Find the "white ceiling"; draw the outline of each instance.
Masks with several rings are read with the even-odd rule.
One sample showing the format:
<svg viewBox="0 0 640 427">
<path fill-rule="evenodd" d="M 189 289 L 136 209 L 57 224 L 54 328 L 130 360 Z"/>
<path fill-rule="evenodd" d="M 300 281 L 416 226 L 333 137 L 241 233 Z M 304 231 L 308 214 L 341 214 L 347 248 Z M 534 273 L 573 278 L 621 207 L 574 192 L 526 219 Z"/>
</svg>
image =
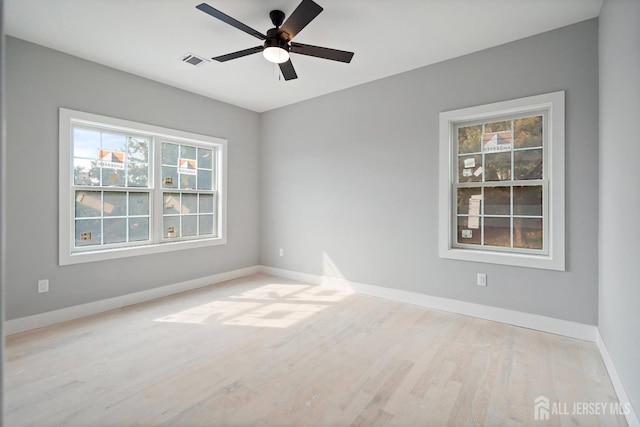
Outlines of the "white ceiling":
<svg viewBox="0 0 640 427">
<path fill-rule="evenodd" d="M 347 64 L 294 54 L 292 58 L 299 79 L 286 82 L 278 79 L 277 69 L 258 54 L 223 63 L 213 61 L 197 68 L 178 59 L 188 52 L 208 58 L 259 45 L 259 40 L 196 9 L 196 5 L 203 1 L 257 30 L 264 33 L 270 28 L 269 10 L 279 9 L 289 16 L 300 0 L 5 0 L 5 21 L 7 34 L 102 64 L 258 112 L 262 112 L 536 34 L 598 16 L 603 0 L 316 0 L 325 10 L 294 38 L 296 42 L 317 45 L 356 52 L 352 62 Z"/>
</svg>

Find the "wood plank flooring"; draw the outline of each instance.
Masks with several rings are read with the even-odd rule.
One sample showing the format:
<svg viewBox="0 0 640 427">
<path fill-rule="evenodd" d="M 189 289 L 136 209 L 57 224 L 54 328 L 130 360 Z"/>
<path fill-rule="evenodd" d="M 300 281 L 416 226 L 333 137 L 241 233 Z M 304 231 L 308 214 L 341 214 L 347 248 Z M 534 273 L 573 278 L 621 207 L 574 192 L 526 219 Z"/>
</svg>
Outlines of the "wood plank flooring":
<svg viewBox="0 0 640 427">
<path fill-rule="evenodd" d="M 549 421 L 534 420 L 534 399 L 542 394 L 571 412 L 575 402 L 616 402 L 616 397 L 596 346 L 592 343 L 478 319 L 262 275 L 256 275 L 6 338 L 7 426 L 445 426 L 509 426 L 579 425 L 626 426 L 623 415 L 551 414 Z"/>
</svg>

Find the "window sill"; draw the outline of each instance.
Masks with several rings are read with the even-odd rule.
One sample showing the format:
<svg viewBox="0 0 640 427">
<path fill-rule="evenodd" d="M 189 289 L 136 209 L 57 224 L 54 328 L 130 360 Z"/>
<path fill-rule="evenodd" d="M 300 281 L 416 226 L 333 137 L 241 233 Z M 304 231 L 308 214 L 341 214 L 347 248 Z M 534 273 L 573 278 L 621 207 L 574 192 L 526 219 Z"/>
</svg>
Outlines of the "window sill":
<svg viewBox="0 0 640 427">
<path fill-rule="evenodd" d="M 169 252 L 179 250 L 199 248 L 226 244 L 226 238 L 214 238 L 185 241 L 170 242 L 140 246 L 115 248 L 95 251 L 87 251 L 72 253 L 60 253 L 59 261 L 59 265 L 69 265 L 108 260 L 129 257 Z"/>
<path fill-rule="evenodd" d="M 561 271 L 565 271 L 564 259 L 555 258 L 549 255 L 536 255 L 520 254 L 504 252 L 491 252 L 483 250 L 463 249 L 449 248 L 451 249 L 441 249 L 440 254 L 441 258 L 505 265 Z"/>
</svg>

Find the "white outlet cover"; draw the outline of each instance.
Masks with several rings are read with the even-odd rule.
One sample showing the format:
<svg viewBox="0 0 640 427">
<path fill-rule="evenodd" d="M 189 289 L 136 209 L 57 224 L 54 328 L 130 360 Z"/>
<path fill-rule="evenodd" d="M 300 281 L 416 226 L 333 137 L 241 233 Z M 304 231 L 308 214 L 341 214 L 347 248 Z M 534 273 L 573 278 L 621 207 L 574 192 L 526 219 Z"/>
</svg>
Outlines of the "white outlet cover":
<svg viewBox="0 0 640 427">
<path fill-rule="evenodd" d="M 477 285 L 480 286 L 487 286 L 487 279 L 486 274 L 482 273 L 478 273 L 477 276 Z"/>
</svg>

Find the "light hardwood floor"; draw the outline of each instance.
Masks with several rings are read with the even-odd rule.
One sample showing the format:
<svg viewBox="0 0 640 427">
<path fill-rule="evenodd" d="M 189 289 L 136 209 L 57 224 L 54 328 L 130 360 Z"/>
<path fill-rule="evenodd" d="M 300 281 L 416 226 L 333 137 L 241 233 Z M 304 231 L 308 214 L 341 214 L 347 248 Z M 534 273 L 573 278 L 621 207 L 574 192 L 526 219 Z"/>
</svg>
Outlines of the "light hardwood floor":
<svg viewBox="0 0 640 427">
<path fill-rule="evenodd" d="M 612 415 L 552 415 L 549 421 L 534 420 L 534 399 L 542 394 L 571 413 L 575 402 L 616 402 L 615 394 L 596 346 L 592 343 L 478 319 L 262 275 L 256 275 L 186 293 L 18 335 L 7 338 L 7 421 L 9 426 L 207 426 L 211 425 L 344 426 L 582 425 L 625 426 L 624 417 Z"/>
</svg>

